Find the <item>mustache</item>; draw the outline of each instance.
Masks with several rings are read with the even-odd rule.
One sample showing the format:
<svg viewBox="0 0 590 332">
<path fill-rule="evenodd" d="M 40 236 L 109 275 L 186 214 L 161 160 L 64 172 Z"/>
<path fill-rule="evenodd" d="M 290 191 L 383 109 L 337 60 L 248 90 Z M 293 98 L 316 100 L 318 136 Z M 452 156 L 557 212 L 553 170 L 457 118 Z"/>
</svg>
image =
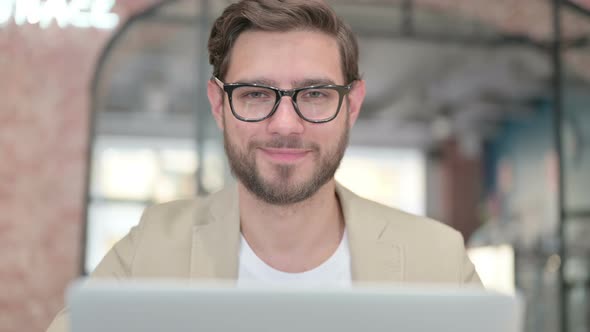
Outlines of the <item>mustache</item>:
<svg viewBox="0 0 590 332">
<path fill-rule="evenodd" d="M 300 137 L 294 136 L 278 136 L 266 141 L 256 140 L 253 141 L 249 144 L 251 148 L 277 148 L 300 149 L 307 149 L 316 151 L 319 150 L 319 145 L 315 143 L 308 142 L 304 142 Z"/>
</svg>

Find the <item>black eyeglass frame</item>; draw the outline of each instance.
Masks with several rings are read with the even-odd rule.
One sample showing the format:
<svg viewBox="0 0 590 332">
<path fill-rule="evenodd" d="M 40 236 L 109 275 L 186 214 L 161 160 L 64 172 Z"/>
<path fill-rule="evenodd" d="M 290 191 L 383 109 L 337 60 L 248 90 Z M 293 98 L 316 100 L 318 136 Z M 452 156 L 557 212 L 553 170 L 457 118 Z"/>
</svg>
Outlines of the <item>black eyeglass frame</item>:
<svg viewBox="0 0 590 332">
<path fill-rule="evenodd" d="M 225 83 L 213 75 L 214 81 L 227 93 L 229 100 L 231 112 L 236 119 L 246 122 L 261 122 L 271 117 L 276 111 L 283 97 L 286 96 L 291 97 L 291 101 L 298 116 L 304 120 L 311 123 L 325 123 L 331 121 L 336 118 L 340 111 L 344 97 L 351 91 L 354 81 L 346 85 L 317 85 L 285 90 L 270 86 L 261 84 L 249 83 Z M 276 97 L 274 106 L 270 112 L 265 116 L 259 119 L 255 119 L 245 118 L 237 114 L 234 109 L 232 96 L 234 90 L 241 87 L 257 87 L 266 88 L 275 92 Z M 334 115 L 328 118 L 320 120 L 314 120 L 306 118 L 300 111 L 297 104 L 297 97 L 300 92 L 315 89 L 327 89 L 336 90 L 339 95 L 339 99 L 337 109 Z"/>
</svg>

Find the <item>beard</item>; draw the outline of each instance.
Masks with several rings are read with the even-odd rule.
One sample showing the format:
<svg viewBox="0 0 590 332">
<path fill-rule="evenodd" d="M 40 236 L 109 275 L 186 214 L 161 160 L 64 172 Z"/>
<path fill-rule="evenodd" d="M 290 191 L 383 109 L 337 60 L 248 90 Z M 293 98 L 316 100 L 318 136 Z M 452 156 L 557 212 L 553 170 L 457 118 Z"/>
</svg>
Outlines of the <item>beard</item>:
<svg viewBox="0 0 590 332">
<path fill-rule="evenodd" d="M 341 162 L 349 140 L 348 113 L 346 119 L 345 129 L 338 139 L 336 146 L 322 154 L 319 144 L 313 143 L 304 143 L 299 136 L 277 136 L 268 141 L 252 141 L 248 143 L 246 151 L 240 151 L 239 147 L 232 142 L 228 134 L 224 130 L 224 147 L 232 173 L 248 190 L 264 202 L 275 205 L 285 205 L 294 204 L 305 200 L 312 196 L 324 185 L 332 179 Z M 257 148 L 289 148 L 310 150 L 313 156 L 315 166 L 310 176 L 297 183 L 293 180 L 297 165 L 273 165 L 275 174 L 268 174 L 275 178 L 267 181 L 262 175 L 256 162 L 256 152 Z"/>
</svg>

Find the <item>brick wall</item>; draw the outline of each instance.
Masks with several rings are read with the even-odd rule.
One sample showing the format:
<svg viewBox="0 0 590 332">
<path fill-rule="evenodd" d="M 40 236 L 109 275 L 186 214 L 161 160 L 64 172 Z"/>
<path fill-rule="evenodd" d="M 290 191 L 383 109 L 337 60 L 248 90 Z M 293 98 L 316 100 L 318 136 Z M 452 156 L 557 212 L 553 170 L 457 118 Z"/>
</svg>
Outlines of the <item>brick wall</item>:
<svg viewBox="0 0 590 332">
<path fill-rule="evenodd" d="M 88 144 L 89 88 L 94 72 L 95 64 L 104 46 L 116 31 L 72 28 L 60 29 L 55 24 L 44 30 L 38 26 L 9 24 L 0 28 L 0 331 L 6 332 L 43 331 L 63 303 L 63 289 L 78 273 L 84 201 L 84 181 L 86 174 L 86 156 Z M 153 4 L 156 0 L 119 1 L 114 11 L 120 15 L 122 21 Z"/>
</svg>

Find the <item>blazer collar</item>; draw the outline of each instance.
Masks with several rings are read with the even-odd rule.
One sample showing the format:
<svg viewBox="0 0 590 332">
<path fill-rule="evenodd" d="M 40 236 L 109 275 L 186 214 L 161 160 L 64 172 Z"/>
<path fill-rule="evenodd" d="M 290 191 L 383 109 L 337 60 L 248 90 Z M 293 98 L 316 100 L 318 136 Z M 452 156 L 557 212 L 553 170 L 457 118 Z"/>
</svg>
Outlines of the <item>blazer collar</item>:
<svg viewBox="0 0 590 332">
<path fill-rule="evenodd" d="M 353 193 L 341 185 L 337 184 L 337 191 L 346 224 L 350 250 L 352 274 L 353 281 L 362 283 L 373 282 L 403 282 L 404 268 L 404 248 L 396 239 L 396 235 L 388 220 L 378 211 L 383 211 L 383 207 L 375 203 L 362 198 Z"/>
<path fill-rule="evenodd" d="M 352 277 L 354 282 L 395 282 L 403 280 L 404 254 L 404 247 L 397 242 L 388 221 L 378 212 L 374 203 L 361 198 L 338 183 L 336 189 L 346 223 L 351 259 Z M 209 207 L 205 218 L 196 218 L 195 224 L 193 228 L 193 236 L 190 273 L 192 278 L 199 279 L 218 279 L 235 281 L 238 277 L 240 234 L 239 205 L 237 186 L 234 184 L 210 196 L 205 203 Z"/>
<path fill-rule="evenodd" d="M 191 255 L 191 265 L 190 272 L 191 278 L 200 279 L 235 281 L 238 276 L 238 264 L 240 240 L 240 227 L 237 184 L 233 184 L 208 197 L 202 210 L 207 212 L 204 219 L 197 219 L 193 228 L 193 237 Z"/>
</svg>

